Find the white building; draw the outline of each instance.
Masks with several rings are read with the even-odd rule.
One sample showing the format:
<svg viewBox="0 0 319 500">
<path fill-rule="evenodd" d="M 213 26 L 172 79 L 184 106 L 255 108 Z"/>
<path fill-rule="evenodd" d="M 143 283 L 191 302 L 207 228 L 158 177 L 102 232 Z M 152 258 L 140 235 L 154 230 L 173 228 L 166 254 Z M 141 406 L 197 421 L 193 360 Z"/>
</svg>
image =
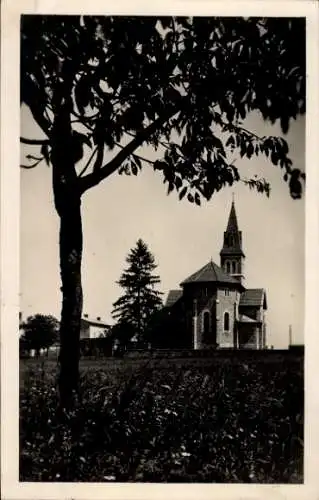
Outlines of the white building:
<svg viewBox="0 0 319 500">
<path fill-rule="evenodd" d="M 98 338 L 104 335 L 106 331 L 108 331 L 111 326 L 102 321 L 100 317 L 95 318 L 91 320 L 86 313 L 84 316 L 81 320 L 80 339 L 89 339 Z"/>
</svg>

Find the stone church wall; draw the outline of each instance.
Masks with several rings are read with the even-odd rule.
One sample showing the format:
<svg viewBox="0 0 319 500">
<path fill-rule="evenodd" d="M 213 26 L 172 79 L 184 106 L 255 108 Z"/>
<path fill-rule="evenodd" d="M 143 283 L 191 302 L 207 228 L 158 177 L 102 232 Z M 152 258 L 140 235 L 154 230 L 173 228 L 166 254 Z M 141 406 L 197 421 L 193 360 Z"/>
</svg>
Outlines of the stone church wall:
<svg viewBox="0 0 319 500">
<path fill-rule="evenodd" d="M 229 295 L 226 295 L 225 290 L 218 290 L 217 297 L 218 302 L 216 307 L 217 319 L 217 342 L 219 345 L 219 347 L 234 347 L 234 333 L 235 311 L 236 304 L 237 292 L 229 290 Z M 229 312 L 229 328 L 227 332 L 224 328 L 224 322 L 225 312 Z"/>
</svg>

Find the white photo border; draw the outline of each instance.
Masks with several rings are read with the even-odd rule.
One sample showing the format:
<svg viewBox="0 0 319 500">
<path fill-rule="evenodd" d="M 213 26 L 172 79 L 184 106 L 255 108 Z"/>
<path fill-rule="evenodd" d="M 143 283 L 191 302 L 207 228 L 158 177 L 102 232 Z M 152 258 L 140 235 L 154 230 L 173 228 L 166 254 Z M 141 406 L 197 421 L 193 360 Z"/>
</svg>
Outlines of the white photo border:
<svg viewBox="0 0 319 500">
<path fill-rule="evenodd" d="M 318 149 L 319 127 L 319 35 L 319 2 L 304 0 L 278 1 L 222 1 L 162 0 L 125 2 L 120 0 L 116 2 L 97 0 L 86 2 L 82 0 L 56 1 L 33 1 L 21 0 L 17 2 L 7 0 L 2 3 L 1 30 L 1 187 L 0 236 L 1 260 L 1 457 L 1 484 L 2 496 L 5 500 L 32 499 L 120 499 L 201 499 L 211 498 L 226 499 L 286 499 L 303 498 L 311 500 L 319 498 L 319 482 L 317 470 L 319 466 L 319 399 L 318 395 L 319 337 L 317 330 L 317 321 L 319 282 L 318 264 L 319 248 L 319 160 Z M 306 202 L 306 242 L 305 383 L 305 476 L 303 485 L 278 485 L 190 484 L 184 485 L 120 483 L 113 484 L 95 483 L 19 483 L 19 403 L 18 398 L 19 376 L 19 355 L 17 338 L 19 305 L 19 238 L 20 182 L 19 162 L 20 152 L 19 134 L 20 124 L 19 89 L 20 14 L 69 14 L 184 15 L 306 17 L 307 23 L 307 103 L 306 126 L 306 165 L 307 179 Z"/>
</svg>

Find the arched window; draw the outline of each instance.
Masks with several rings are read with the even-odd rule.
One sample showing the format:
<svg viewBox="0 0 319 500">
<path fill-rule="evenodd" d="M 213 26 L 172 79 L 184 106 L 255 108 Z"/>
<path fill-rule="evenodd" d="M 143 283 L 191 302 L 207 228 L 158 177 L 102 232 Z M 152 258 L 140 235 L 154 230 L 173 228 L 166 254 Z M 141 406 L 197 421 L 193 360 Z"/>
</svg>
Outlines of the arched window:
<svg viewBox="0 0 319 500">
<path fill-rule="evenodd" d="M 206 310 L 203 314 L 203 333 L 205 334 L 209 333 L 210 327 L 210 313 L 207 311 Z"/>
<path fill-rule="evenodd" d="M 224 314 L 224 331 L 229 331 L 229 323 L 230 321 L 229 314 L 230 313 L 226 312 Z"/>
<path fill-rule="evenodd" d="M 226 272 L 229 274 L 231 271 L 231 266 L 229 261 L 226 261 Z"/>
<path fill-rule="evenodd" d="M 236 265 L 236 261 L 232 261 L 232 273 L 235 274 L 236 274 L 237 270 L 236 267 L 237 267 Z"/>
</svg>

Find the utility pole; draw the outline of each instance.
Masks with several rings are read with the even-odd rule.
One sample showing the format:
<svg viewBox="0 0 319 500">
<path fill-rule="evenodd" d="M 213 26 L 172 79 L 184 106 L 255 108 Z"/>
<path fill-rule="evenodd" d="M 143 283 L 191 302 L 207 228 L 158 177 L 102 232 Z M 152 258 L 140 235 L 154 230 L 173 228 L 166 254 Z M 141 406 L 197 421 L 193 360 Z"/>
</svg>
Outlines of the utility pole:
<svg viewBox="0 0 319 500">
<path fill-rule="evenodd" d="M 292 324 L 290 324 L 289 327 L 289 346 L 293 345 L 292 344 Z M 292 292 L 290 295 L 292 311 L 293 311 L 293 303 L 294 295 Z"/>
<path fill-rule="evenodd" d="M 198 320 L 197 313 L 198 315 L 197 308 L 197 299 L 194 299 L 193 306 L 193 340 L 194 350 L 197 350 L 198 348 L 198 334 L 197 330 L 198 326 Z"/>
</svg>

